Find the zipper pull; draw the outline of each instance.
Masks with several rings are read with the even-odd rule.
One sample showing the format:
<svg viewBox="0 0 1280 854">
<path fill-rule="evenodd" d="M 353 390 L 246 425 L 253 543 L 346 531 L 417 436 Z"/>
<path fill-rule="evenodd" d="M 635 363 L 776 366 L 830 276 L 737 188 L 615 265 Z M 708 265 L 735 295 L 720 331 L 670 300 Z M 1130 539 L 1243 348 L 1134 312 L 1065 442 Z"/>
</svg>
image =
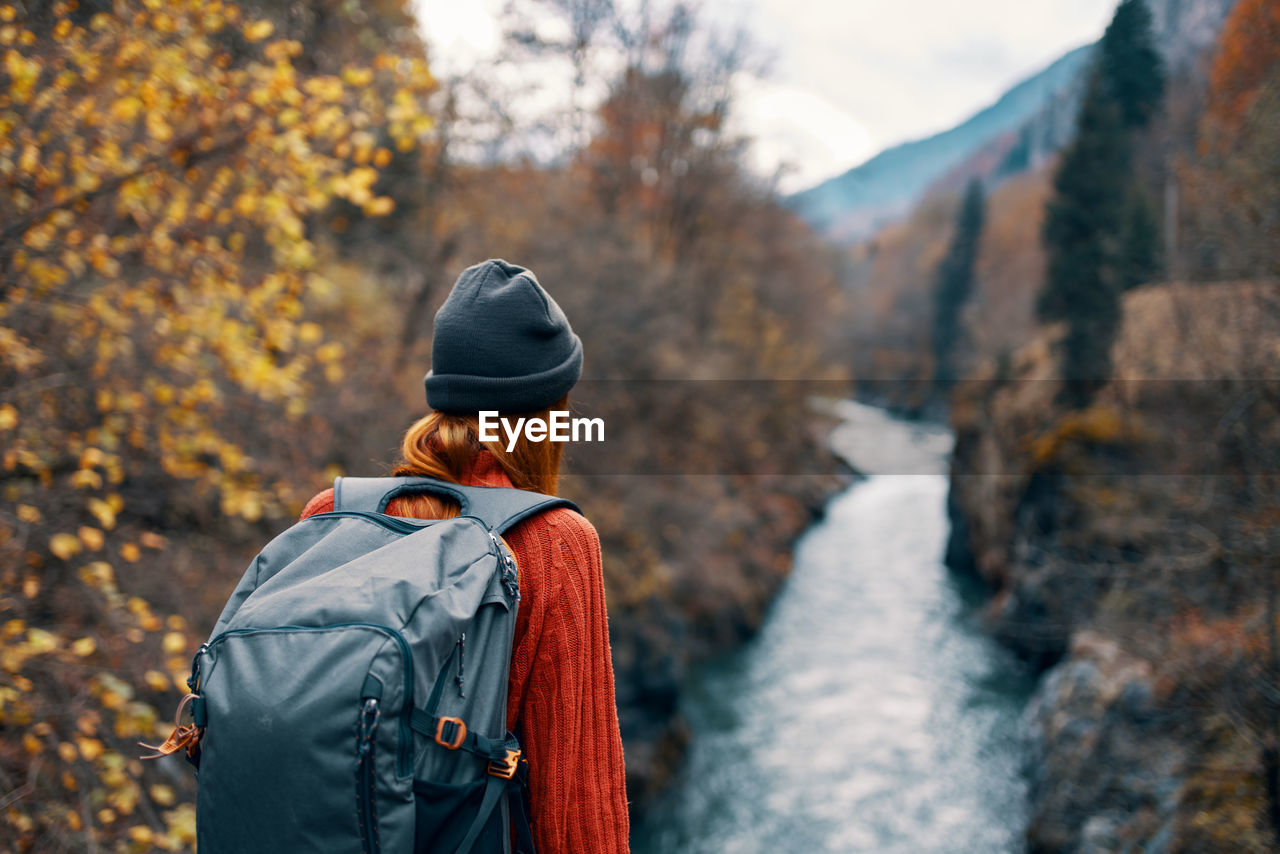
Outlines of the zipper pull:
<svg viewBox="0 0 1280 854">
<path fill-rule="evenodd" d="M 521 601 L 521 596 L 519 591 L 517 569 L 514 561 L 509 552 L 499 541 L 491 530 L 489 535 L 496 551 L 495 552 L 503 566 L 502 577 L 502 582 L 506 591 L 517 603 Z"/>
<path fill-rule="evenodd" d="M 458 651 L 458 666 L 457 675 L 455 678 L 458 688 L 460 697 L 465 699 L 464 678 L 465 638 L 465 632 L 462 632 L 460 638 L 457 643 Z"/>
<path fill-rule="evenodd" d="M 197 650 L 193 658 L 191 674 L 187 681 L 188 688 L 193 693 L 197 692 L 199 685 L 199 676 L 200 658 L 209 649 L 209 644 L 205 641 Z"/>
<path fill-rule="evenodd" d="M 366 698 L 362 706 L 357 731 L 357 757 L 361 762 L 368 755 L 372 753 L 375 735 L 380 714 L 380 704 L 376 698 Z"/>
</svg>

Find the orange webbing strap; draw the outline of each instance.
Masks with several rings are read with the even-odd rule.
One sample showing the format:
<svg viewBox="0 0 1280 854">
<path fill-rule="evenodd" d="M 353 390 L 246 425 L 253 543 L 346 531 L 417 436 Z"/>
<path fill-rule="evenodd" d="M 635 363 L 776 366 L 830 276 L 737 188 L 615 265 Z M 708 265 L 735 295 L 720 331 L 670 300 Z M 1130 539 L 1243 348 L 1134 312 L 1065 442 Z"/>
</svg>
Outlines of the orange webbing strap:
<svg viewBox="0 0 1280 854">
<path fill-rule="evenodd" d="M 200 700 L 199 696 L 193 693 L 184 696 L 178 706 L 175 714 L 174 729 L 163 743 L 159 746 L 138 742 L 139 746 L 154 752 L 148 755 L 142 755 L 140 759 L 155 759 L 175 753 L 181 749 L 186 748 L 189 757 L 194 758 L 204 728 L 202 722 L 196 720 L 198 710 L 193 707 L 193 721 L 185 725 L 181 724 L 182 715 L 188 706 Z"/>
</svg>

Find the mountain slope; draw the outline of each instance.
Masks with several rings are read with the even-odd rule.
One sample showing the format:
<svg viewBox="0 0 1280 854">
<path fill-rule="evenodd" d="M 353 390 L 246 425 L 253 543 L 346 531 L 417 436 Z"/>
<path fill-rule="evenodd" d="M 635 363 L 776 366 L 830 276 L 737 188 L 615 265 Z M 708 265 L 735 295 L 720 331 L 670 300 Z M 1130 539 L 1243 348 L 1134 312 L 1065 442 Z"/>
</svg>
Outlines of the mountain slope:
<svg viewBox="0 0 1280 854">
<path fill-rule="evenodd" d="M 1017 131 L 1065 91 L 1071 89 L 1081 77 L 1092 51 L 1092 44 L 1071 51 L 1050 66 L 1013 87 L 996 102 L 958 126 L 925 139 L 902 144 L 883 152 L 850 171 L 790 197 L 788 203 L 811 223 L 837 240 L 850 241 L 867 235 L 881 225 L 906 213 L 928 187 L 994 137 Z"/>
<path fill-rule="evenodd" d="M 787 202 L 811 224 L 837 242 L 852 243 L 869 236 L 885 224 L 903 219 L 931 188 L 957 189 L 968 177 L 999 178 L 1034 168 L 1070 140 L 1092 45 L 1070 51 L 1047 68 L 1016 85 L 991 106 L 950 130 L 888 149 L 849 171 L 790 197 Z M 1198 75 L 1196 64 L 1211 44 L 1236 0 L 1147 0 L 1152 12 L 1155 35 L 1169 75 Z"/>
</svg>

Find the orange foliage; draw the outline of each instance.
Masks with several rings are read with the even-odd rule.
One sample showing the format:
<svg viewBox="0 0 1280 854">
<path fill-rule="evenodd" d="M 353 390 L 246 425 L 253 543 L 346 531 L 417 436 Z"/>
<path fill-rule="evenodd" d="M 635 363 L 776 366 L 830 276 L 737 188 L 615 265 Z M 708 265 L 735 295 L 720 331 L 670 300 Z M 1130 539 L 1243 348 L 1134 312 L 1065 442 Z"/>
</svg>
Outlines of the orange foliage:
<svg viewBox="0 0 1280 854">
<path fill-rule="evenodd" d="M 1280 71 L 1280 0 L 1239 0 L 1224 24 L 1218 51 L 1210 71 L 1210 112 L 1227 129 L 1237 128 L 1263 86 Z"/>
<path fill-rule="evenodd" d="M 1134 418 L 1114 409 L 1095 404 L 1086 409 L 1068 411 L 1056 420 L 1050 428 L 1035 438 L 1030 444 L 1030 457 L 1037 466 L 1060 463 L 1077 447 L 1083 445 L 1116 445 L 1140 439 L 1143 433 L 1133 422 Z"/>
<path fill-rule="evenodd" d="M 1261 656 L 1266 650 L 1265 635 L 1260 625 L 1261 609 L 1206 621 L 1202 613 L 1193 610 L 1182 613 L 1171 625 L 1169 635 L 1170 648 L 1176 653 L 1195 653 L 1197 657 L 1209 657 L 1222 659 L 1244 652 Z"/>
<path fill-rule="evenodd" d="M 677 70 L 648 71 L 630 67 L 598 112 L 604 127 L 583 152 L 583 161 L 589 168 L 596 196 L 608 212 L 633 218 L 656 250 L 670 256 L 683 250 L 685 238 L 697 233 L 701 225 L 690 216 L 690 194 L 704 192 L 706 179 L 714 178 L 723 155 L 720 148 L 723 114 L 694 104 L 691 81 Z"/>
<path fill-rule="evenodd" d="M 1045 261 L 1040 235 L 1044 206 L 1050 191 L 1051 170 L 1041 169 L 1011 178 L 998 186 L 988 196 L 986 217 L 976 264 L 974 294 L 964 312 L 973 363 L 993 362 L 1003 354 L 1015 353 L 1040 331 L 1035 315 L 1035 299 L 1043 278 Z"/>
</svg>

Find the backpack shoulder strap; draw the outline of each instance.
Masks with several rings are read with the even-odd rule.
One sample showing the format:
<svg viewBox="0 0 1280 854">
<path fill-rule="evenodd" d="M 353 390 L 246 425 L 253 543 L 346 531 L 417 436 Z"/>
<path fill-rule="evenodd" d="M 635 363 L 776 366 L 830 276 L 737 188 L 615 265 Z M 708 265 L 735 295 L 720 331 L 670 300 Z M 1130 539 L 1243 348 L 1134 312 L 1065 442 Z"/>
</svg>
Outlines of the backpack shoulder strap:
<svg viewBox="0 0 1280 854">
<path fill-rule="evenodd" d="M 462 515 L 475 517 L 498 534 L 504 533 L 520 521 L 539 512 L 556 507 L 566 507 L 581 513 L 577 505 L 567 499 L 506 487 L 465 486 L 425 477 L 375 477 L 369 478 L 337 477 L 334 484 L 334 509 L 382 514 L 392 499 L 403 494 L 426 493 L 457 500 Z"/>
</svg>

